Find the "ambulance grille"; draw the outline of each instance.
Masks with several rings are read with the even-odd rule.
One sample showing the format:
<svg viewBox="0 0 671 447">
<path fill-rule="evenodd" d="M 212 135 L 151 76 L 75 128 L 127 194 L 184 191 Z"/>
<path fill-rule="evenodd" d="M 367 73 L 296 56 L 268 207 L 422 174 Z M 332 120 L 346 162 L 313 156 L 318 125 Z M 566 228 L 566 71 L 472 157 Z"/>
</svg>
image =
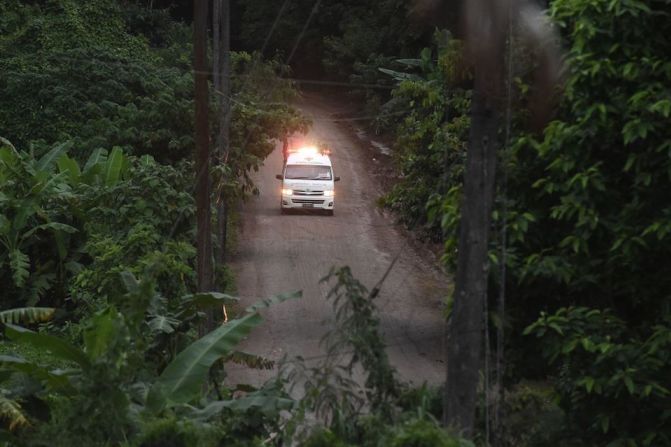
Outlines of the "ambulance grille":
<svg viewBox="0 0 671 447">
<path fill-rule="evenodd" d="M 296 198 L 292 199 L 292 202 L 296 204 L 311 204 L 320 205 L 324 203 L 324 200 L 306 199 L 294 199 Z"/>
<path fill-rule="evenodd" d="M 293 190 L 293 195 L 308 196 L 321 196 L 323 195 L 323 191 L 317 191 L 297 190 Z"/>
</svg>

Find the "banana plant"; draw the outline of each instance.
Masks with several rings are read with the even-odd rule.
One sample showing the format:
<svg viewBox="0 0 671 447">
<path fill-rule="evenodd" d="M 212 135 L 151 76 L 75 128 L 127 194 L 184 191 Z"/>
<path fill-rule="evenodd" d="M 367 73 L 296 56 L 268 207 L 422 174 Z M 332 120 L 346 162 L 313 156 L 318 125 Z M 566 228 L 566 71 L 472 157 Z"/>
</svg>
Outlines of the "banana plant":
<svg viewBox="0 0 671 447">
<path fill-rule="evenodd" d="M 147 408 L 151 411 L 157 413 L 166 408 L 186 404 L 196 399 L 202 391 L 202 387 L 213 364 L 235 352 L 234 347 L 262 322 L 260 310 L 291 299 L 297 299 L 303 295 L 299 292 L 287 294 L 280 294 L 258 302 L 248 307 L 242 317 L 229 321 L 193 343 L 177 355 L 175 359 L 165 368 L 149 391 L 147 398 Z"/>
<path fill-rule="evenodd" d="M 89 406 L 97 411 L 88 412 L 89 418 L 83 422 L 78 416 L 70 415 L 64 422 L 65 426 L 81 425 L 83 430 L 93 427 L 102 427 L 99 432 L 104 439 L 113 436 L 120 421 L 126 421 L 130 402 L 128 396 L 126 378 L 134 377 L 136 366 L 131 360 L 138 356 L 132 352 L 132 344 L 124 323 L 123 314 L 110 307 L 96 314 L 88 321 L 83 334 L 84 346 L 80 347 L 72 344 L 63 338 L 41 332 L 35 332 L 20 326 L 5 324 L 5 337 L 16 344 L 28 347 L 30 351 L 41 353 L 40 357 L 45 359 L 46 352 L 59 367 L 36 363 L 18 356 L 0 356 L 0 371 L 8 371 L 23 378 L 16 383 L 32 383 L 30 396 L 50 406 L 50 396 L 68 400 L 73 407 Z"/>
<path fill-rule="evenodd" d="M 6 397 L 3 392 L 0 396 L 0 419 L 7 421 L 9 431 L 12 432 L 20 428 L 31 426 L 27 416 L 23 410 L 19 402 L 13 399 Z"/>
<path fill-rule="evenodd" d="M 51 257 L 61 266 L 67 266 L 68 245 L 69 235 L 78 232 L 76 228 L 54 219 L 48 205 L 56 200 L 72 197 L 72 187 L 82 184 L 110 187 L 117 185 L 128 171 L 129 161 L 120 147 L 114 147 L 110 153 L 103 149 L 94 150 L 82 169 L 76 161 L 66 155 L 72 144 L 66 143 L 57 145 L 37 160 L 32 153 L 17 150 L 7 139 L 0 139 L 0 276 L 5 268 L 13 286 L 17 289 L 21 304 L 32 306 L 48 291 L 63 268 L 55 267 L 53 261 L 42 262 L 35 255 L 39 243 L 47 239 L 53 242 L 58 255 Z"/>
<path fill-rule="evenodd" d="M 82 383 L 94 384 L 104 380 L 107 391 L 116 394 L 108 398 L 120 403 L 114 415 L 128 411 L 130 390 L 137 385 L 140 370 L 145 371 L 143 375 L 152 370 L 142 348 L 145 344 L 142 340 L 144 328 L 150 327 L 159 315 L 153 312 L 161 310 L 150 281 L 139 281 L 128 273 L 122 278 L 129 291 L 117 302 L 119 309 L 112 305 L 94 315 L 84 326 L 84 348 L 78 347 L 59 337 L 30 330 L 9 322 L 37 322 L 52 315 L 51 309 L 16 309 L 0 313 L 0 317 L 6 321 L 5 334 L 8 339 L 36 350 L 49 352 L 54 358 L 71 366 L 66 369 L 51 370 L 16 356 L 0 356 L 0 371 L 10 371 L 27 375 L 40 382 L 50 392 L 73 397 L 84 391 L 79 388 Z M 257 360 L 256 356 L 238 353 L 234 347 L 263 321 L 258 311 L 290 299 L 297 299 L 302 295 L 298 292 L 273 296 L 246 308 L 241 317 L 231 320 L 186 347 L 170 362 L 150 385 L 144 401 L 144 408 L 155 415 L 167 408 L 185 406 L 201 397 L 203 386 L 214 363 L 233 356 Z M 208 307 L 219 306 L 233 299 L 230 295 L 215 293 L 198 293 L 184 297 L 172 319 L 190 319 Z M 244 405 L 256 406 L 269 403 L 258 395 Z M 157 324 L 156 332 L 165 331 L 169 325 Z M 233 403 L 221 403 L 220 408 L 232 408 Z M 279 400 L 272 405 L 286 405 L 285 401 Z M 119 382 L 110 390 L 109 384 L 115 381 Z M 157 335 L 150 329 L 150 336 Z"/>
<path fill-rule="evenodd" d="M 146 275 L 139 280 L 129 272 L 121 272 L 121 279 L 126 289 L 126 293 L 110 297 L 111 302 L 118 307 L 128 320 L 132 320 L 130 326 L 137 329 L 136 337 L 145 337 L 149 339 L 147 350 L 151 353 L 159 353 L 160 357 L 158 366 L 164 366 L 163 362 L 168 363 L 176 353 L 188 345 L 188 338 L 185 334 L 195 327 L 204 315 L 204 311 L 238 303 L 238 298 L 223 293 L 213 292 L 188 294 L 174 300 L 169 300 L 162 296 L 156 289 L 156 285 L 150 276 Z"/>
<path fill-rule="evenodd" d="M 17 440 L 14 434 L 20 430 L 31 426 L 29 416 L 22 406 L 20 398 L 10 391 L 6 383 L 11 377 L 8 373 L 3 373 L 0 369 L 0 418 L 4 423 L 5 429 L 0 428 L 0 445 L 17 445 Z"/>
<path fill-rule="evenodd" d="M 16 324 L 20 323 L 29 324 L 40 323 L 48 321 L 52 319 L 55 313 L 56 308 L 40 307 L 29 307 L 27 308 L 19 308 L 2 311 L 0 311 L 0 322 L 4 324 Z"/>
<path fill-rule="evenodd" d="M 76 229 L 70 225 L 52 220 L 47 204 L 58 198 L 67 196 L 68 190 L 63 175 L 52 173 L 56 160 L 70 148 L 66 143 L 55 147 L 39 159 L 35 159 L 31 154 L 19 152 L 4 139 L 0 144 L 0 241 L 0 272 L 7 267 L 11 275 L 12 283 L 16 288 L 30 290 L 26 302 L 29 306 L 35 304 L 43 292 L 48 289 L 51 276 L 31 259 L 31 251 L 45 234 L 55 245 L 62 260 L 65 255 L 64 240 L 66 234 L 76 233 Z"/>
<path fill-rule="evenodd" d="M 29 367 L 28 362 L 16 357 L 0 355 L 0 420 L 5 420 L 6 430 L 0 430 L 0 443 L 3 441 L 11 445 L 16 441 L 12 433 L 31 425 L 28 414 L 23 409 L 19 399 L 14 396 L 4 384 L 11 379 L 11 371 L 1 368 L 9 363 L 14 363 L 17 369 Z M 0 312 L 0 322 L 4 324 L 16 324 L 20 323 L 27 324 L 41 323 L 52 319 L 55 312 L 55 308 L 22 308 L 6 310 Z M 40 368 L 37 365 L 33 365 L 36 370 Z M 48 374 L 44 369 L 42 375 Z"/>
<path fill-rule="evenodd" d="M 124 155 L 123 150 L 119 147 L 115 146 L 109 154 L 105 149 L 99 148 L 93 151 L 82 169 L 76 160 L 64 154 L 59 157 L 57 161 L 59 172 L 67 176 L 69 183 L 72 185 L 84 184 L 89 185 L 98 185 L 110 187 L 114 186 L 122 180 L 128 171 L 129 167 L 129 162 L 128 157 Z M 144 156 L 143 159 L 150 156 Z"/>
</svg>

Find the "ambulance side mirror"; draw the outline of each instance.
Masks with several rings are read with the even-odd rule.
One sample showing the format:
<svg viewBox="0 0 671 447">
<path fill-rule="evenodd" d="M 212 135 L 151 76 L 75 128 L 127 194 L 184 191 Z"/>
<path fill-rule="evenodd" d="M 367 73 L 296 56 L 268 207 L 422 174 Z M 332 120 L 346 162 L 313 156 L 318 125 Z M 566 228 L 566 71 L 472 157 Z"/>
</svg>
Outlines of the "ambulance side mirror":
<svg viewBox="0 0 671 447">
<path fill-rule="evenodd" d="M 335 176 L 337 177 L 334 177 L 334 180 L 335 182 L 340 181 L 340 177 L 339 176 Z"/>
<path fill-rule="evenodd" d="M 282 174 L 276 174 L 276 179 L 281 180 L 283 180 L 283 178 Z"/>
</svg>

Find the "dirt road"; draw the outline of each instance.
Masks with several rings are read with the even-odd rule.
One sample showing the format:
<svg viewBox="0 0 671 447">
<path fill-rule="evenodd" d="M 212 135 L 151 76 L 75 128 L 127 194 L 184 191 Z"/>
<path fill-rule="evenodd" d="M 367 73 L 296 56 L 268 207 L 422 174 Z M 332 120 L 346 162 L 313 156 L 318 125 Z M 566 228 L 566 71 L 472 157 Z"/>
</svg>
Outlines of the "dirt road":
<svg viewBox="0 0 671 447">
<path fill-rule="evenodd" d="M 334 171 L 342 180 L 336 184 L 335 216 L 312 214 L 281 215 L 279 207 L 280 182 L 274 175 L 281 172 L 282 158 L 279 146 L 254 177 L 261 193 L 243 206 L 239 246 L 232 265 L 238 281 L 238 293 L 245 305 L 277 293 L 302 290 L 304 298 L 278 305 L 264 312 L 264 323 L 242 343 L 242 350 L 278 360 L 285 354 L 315 359 L 323 354 L 318 341 L 329 327 L 333 312 L 331 303 L 326 301 L 329 286 L 318 282 L 334 266 L 350 265 L 354 276 L 370 289 L 379 281 L 395 256 L 400 256 L 376 299 L 390 359 L 403 380 L 420 383 L 440 384 L 444 379 L 444 367 L 442 350 L 443 326 L 441 303 L 446 293 L 447 280 L 419 249 L 408 243 L 393 221 L 376 209 L 375 202 L 381 191 L 370 170 L 370 152 L 360 147 L 362 143 L 333 118 L 338 108 L 310 96 L 298 105 L 313 120 L 314 126 L 310 136 L 331 146 Z M 231 383 L 247 383 L 259 385 L 275 372 L 251 370 L 231 364 L 227 370 Z"/>
</svg>

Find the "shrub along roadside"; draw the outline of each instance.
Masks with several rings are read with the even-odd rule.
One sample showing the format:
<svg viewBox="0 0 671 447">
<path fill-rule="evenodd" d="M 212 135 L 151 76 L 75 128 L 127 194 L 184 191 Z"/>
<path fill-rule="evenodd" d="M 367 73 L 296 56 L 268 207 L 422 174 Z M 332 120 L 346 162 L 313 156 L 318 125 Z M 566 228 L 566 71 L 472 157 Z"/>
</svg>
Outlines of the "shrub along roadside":
<svg viewBox="0 0 671 447">
<path fill-rule="evenodd" d="M 2 415 L 8 425 L 0 436 L 17 445 L 71 445 L 75 443 L 137 445 L 159 445 L 169 439 L 177 446 L 198 445 L 258 445 L 263 440 L 277 446 L 296 441 L 304 445 L 376 445 L 470 447 L 474 445 L 443 432 L 434 416 L 436 408 L 427 390 L 410 390 L 398 382 L 384 354 L 384 345 L 377 329 L 376 309 L 371 294 L 344 269 L 334 269 L 325 281 L 333 283 L 331 294 L 337 319 L 336 327 L 323 341 L 328 354 L 321 363 L 308 369 L 300 359 L 286 365 L 293 373 L 281 374 L 258 390 L 244 386 L 245 396 L 231 399 L 232 391 L 208 373 L 221 359 L 236 354 L 235 345 L 261 322 L 259 310 L 301 296 L 297 294 L 278 295 L 248 307 L 244 314 L 178 350 L 167 349 L 166 338 L 185 337 L 203 316 L 202 310 L 236 300 L 228 295 L 212 293 L 183 296 L 177 309 L 169 311 L 150 274 L 139 281 L 127 271 L 121 274 L 126 291 L 109 297 L 109 305 L 82 321 L 82 349 L 60 337 L 14 325 L 19 320 L 27 326 L 51 317 L 54 309 L 18 310 L 1 314 L 9 347 L 26 346 L 46 352 L 68 365 L 67 369 L 58 369 L 14 355 L 0 355 L 0 382 L 3 386 Z M 362 386 L 347 379 L 354 368 L 362 368 L 368 378 Z M 291 388 L 305 386 L 305 395 L 297 400 L 289 397 Z M 355 357 L 345 354 L 353 349 Z"/>
<path fill-rule="evenodd" d="M 164 298 L 156 291 L 154 283 L 149 279 L 138 282 L 129 272 L 122 275 L 127 292 L 111 297 L 109 305 L 83 321 L 83 350 L 61 338 L 6 323 L 5 334 L 12 342 L 46 351 L 71 365 L 67 371 L 50 370 L 48 365 L 33 364 L 18 356 L 0 356 L 4 382 L 20 375 L 22 386 L 12 386 L 11 393 L 5 396 L 17 411 L 10 422 L 10 428 L 20 431 L 20 440 L 29 444 L 46 440 L 53 431 L 67 429 L 52 445 L 71 445 L 76 442 L 96 445 L 121 442 L 140 430 L 141 421 L 153 420 L 180 409 L 193 417 L 181 416 L 196 421 L 198 408 L 186 406 L 201 394 L 211 366 L 223 356 L 231 352 L 240 340 L 261 322 L 258 310 L 300 296 L 296 294 L 273 297 L 248 308 L 244 316 L 231 321 L 184 348 L 175 356 L 166 337 L 184 337 L 202 316 L 201 310 L 235 300 L 229 296 L 221 294 L 200 294 L 183 297 L 177 310 L 166 313 Z M 29 400 L 42 402 L 49 410 L 46 414 L 30 413 L 30 407 L 22 408 L 21 403 Z M 227 405 L 227 401 L 209 402 L 209 416 L 203 416 L 203 421 L 217 413 L 212 410 L 214 404 Z M 163 358 L 158 362 L 152 352 Z"/>
</svg>

